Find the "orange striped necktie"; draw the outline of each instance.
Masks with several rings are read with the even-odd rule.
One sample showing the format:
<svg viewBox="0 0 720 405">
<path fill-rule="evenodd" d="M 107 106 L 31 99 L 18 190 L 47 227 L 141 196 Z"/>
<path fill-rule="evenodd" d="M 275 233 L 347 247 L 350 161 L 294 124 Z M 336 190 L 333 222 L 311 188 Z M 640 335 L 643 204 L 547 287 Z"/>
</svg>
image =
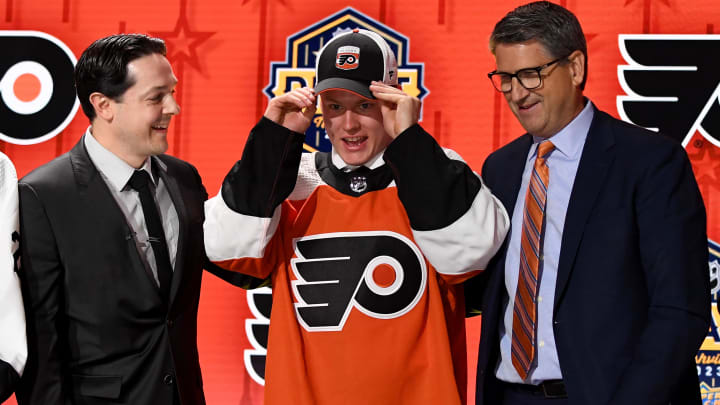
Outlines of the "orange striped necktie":
<svg viewBox="0 0 720 405">
<path fill-rule="evenodd" d="M 522 226 L 519 274 L 514 303 L 512 333 L 512 363 L 521 378 L 525 381 L 536 358 L 537 303 L 539 287 L 539 263 L 541 255 L 541 243 L 544 231 L 544 218 L 549 177 L 548 168 L 546 164 L 546 156 L 556 147 L 549 141 L 544 141 L 538 145 L 537 154 L 525 199 L 525 205 Z"/>
</svg>

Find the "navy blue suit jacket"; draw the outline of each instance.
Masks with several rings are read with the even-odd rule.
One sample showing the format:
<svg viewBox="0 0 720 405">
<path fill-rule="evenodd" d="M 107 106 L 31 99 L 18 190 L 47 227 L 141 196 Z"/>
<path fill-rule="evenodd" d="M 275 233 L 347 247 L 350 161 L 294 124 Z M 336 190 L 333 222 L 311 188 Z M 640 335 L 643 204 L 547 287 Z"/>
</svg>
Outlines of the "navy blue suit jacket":
<svg viewBox="0 0 720 405">
<path fill-rule="evenodd" d="M 655 405 L 701 403 L 694 356 L 708 331 L 710 303 L 705 209 L 688 158 L 682 146 L 670 139 L 620 121 L 596 109 L 581 158 L 571 195 L 563 232 L 554 304 L 553 326 L 560 366 L 571 404 Z M 504 269 L 508 240 L 483 274 L 467 283 L 466 292 L 469 307 L 479 308 L 483 315 L 478 363 L 476 404 L 497 405 L 499 391 L 495 371 L 499 355 L 499 328 L 507 295 L 504 285 Z M 526 134 L 488 156 L 483 168 L 483 179 L 509 212 L 513 211 L 519 191 L 523 169 L 533 138 Z"/>
</svg>

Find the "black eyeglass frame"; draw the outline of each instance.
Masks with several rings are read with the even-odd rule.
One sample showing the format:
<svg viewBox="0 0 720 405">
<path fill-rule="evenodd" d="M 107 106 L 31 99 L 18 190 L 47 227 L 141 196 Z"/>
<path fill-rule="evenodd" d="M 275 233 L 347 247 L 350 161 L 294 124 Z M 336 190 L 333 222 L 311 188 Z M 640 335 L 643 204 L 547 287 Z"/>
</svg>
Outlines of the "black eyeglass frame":
<svg viewBox="0 0 720 405">
<path fill-rule="evenodd" d="M 512 79 L 515 77 L 520 85 L 527 90 L 533 90 L 542 86 L 543 82 L 543 78 L 541 74 L 541 71 L 559 62 L 566 60 L 569 55 L 554 60 L 540 66 L 521 69 L 515 72 L 516 73 L 499 72 L 495 70 L 487 74 L 493 86 L 498 92 L 505 93 L 512 91 Z M 533 71 L 537 74 L 539 81 L 538 85 L 533 87 L 527 87 L 522 81 L 519 76 L 522 72 L 526 72 L 529 71 Z M 498 88 L 493 80 L 493 76 L 497 75 L 504 75 L 510 78 L 511 87 L 506 92 Z"/>
</svg>

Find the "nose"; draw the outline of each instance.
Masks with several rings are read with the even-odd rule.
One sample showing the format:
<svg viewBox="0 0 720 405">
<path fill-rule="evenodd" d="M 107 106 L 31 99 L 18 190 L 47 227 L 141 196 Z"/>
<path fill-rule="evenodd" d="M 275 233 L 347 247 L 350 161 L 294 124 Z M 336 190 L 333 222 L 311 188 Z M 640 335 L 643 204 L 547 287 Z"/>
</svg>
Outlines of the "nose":
<svg viewBox="0 0 720 405">
<path fill-rule="evenodd" d="M 348 133 L 351 133 L 355 131 L 359 128 L 359 122 L 358 117 L 356 113 L 350 109 L 347 109 L 343 115 L 343 130 Z"/>
<path fill-rule="evenodd" d="M 180 113 L 180 107 L 176 101 L 174 96 L 171 94 L 167 97 L 166 97 L 164 102 L 163 109 L 163 113 L 166 114 L 171 115 L 175 115 Z"/>
<path fill-rule="evenodd" d="M 511 84 L 511 91 L 508 93 L 506 93 L 506 97 L 508 96 L 514 102 L 521 100 L 529 94 L 529 90 L 525 89 L 520 83 L 517 77 L 513 77 Z"/>
</svg>

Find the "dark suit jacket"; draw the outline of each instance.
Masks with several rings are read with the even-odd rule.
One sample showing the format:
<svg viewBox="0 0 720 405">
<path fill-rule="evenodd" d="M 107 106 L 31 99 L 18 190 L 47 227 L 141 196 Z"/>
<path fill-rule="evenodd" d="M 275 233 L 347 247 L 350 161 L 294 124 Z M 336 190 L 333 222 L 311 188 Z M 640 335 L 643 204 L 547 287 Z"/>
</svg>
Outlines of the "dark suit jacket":
<svg viewBox="0 0 720 405">
<path fill-rule="evenodd" d="M 705 209 L 688 158 L 682 146 L 667 138 L 625 123 L 596 110 L 577 171 L 564 226 L 554 301 L 553 326 L 560 366 L 571 404 L 657 405 L 677 404 L 700 403 L 698 382 L 694 356 L 708 331 L 710 303 Z M 499 388 L 495 373 L 499 355 L 499 325 L 503 317 L 503 303 L 508 299 L 504 284 L 504 271 L 507 240 L 484 274 L 465 285 L 469 307 L 480 307 L 483 316 L 478 360 L 476 404 L 497 405 Z M 490 155 L 483 166 L 484 181 L 512 215 L 519 191 L 522 174 L 532 138 L 526 134 Z"/>
<path fill-rule="evenodd" d="M 17 373 L 9 363 L 0 360 L 0 403 L 1 403 L 8 399 L 13 393 L 16 385 L 19 379 L 19 377 Z"/>
<path fill-rule="evenodd" d="M 131 229 L 103 179 L 89 158 L 82 139 L 72 150 L 25 176 L 19 183 L 20 194 L 22 262 L 21 277 L 24 287 L 28 328 L 29 360 L 17 394 L 20 405 L 103 404 L 161 405 L 172 404 L 176 386 L 183 405 L 204 404 L 203 385 L 196 343 L 198 306 L 203 265 L 206 259 L 203 240 L 204 202 L 207 196 L 196 169 L 188 163 L 166 155 L 158 156 L 168 170 L 159 170 L 171 197 L 179 218 L 179 232 L 176 262 L 172 280 L 169 305 L 163 301 L 150 269 L 143 262 L 133 239 Z"/>
</svg>

